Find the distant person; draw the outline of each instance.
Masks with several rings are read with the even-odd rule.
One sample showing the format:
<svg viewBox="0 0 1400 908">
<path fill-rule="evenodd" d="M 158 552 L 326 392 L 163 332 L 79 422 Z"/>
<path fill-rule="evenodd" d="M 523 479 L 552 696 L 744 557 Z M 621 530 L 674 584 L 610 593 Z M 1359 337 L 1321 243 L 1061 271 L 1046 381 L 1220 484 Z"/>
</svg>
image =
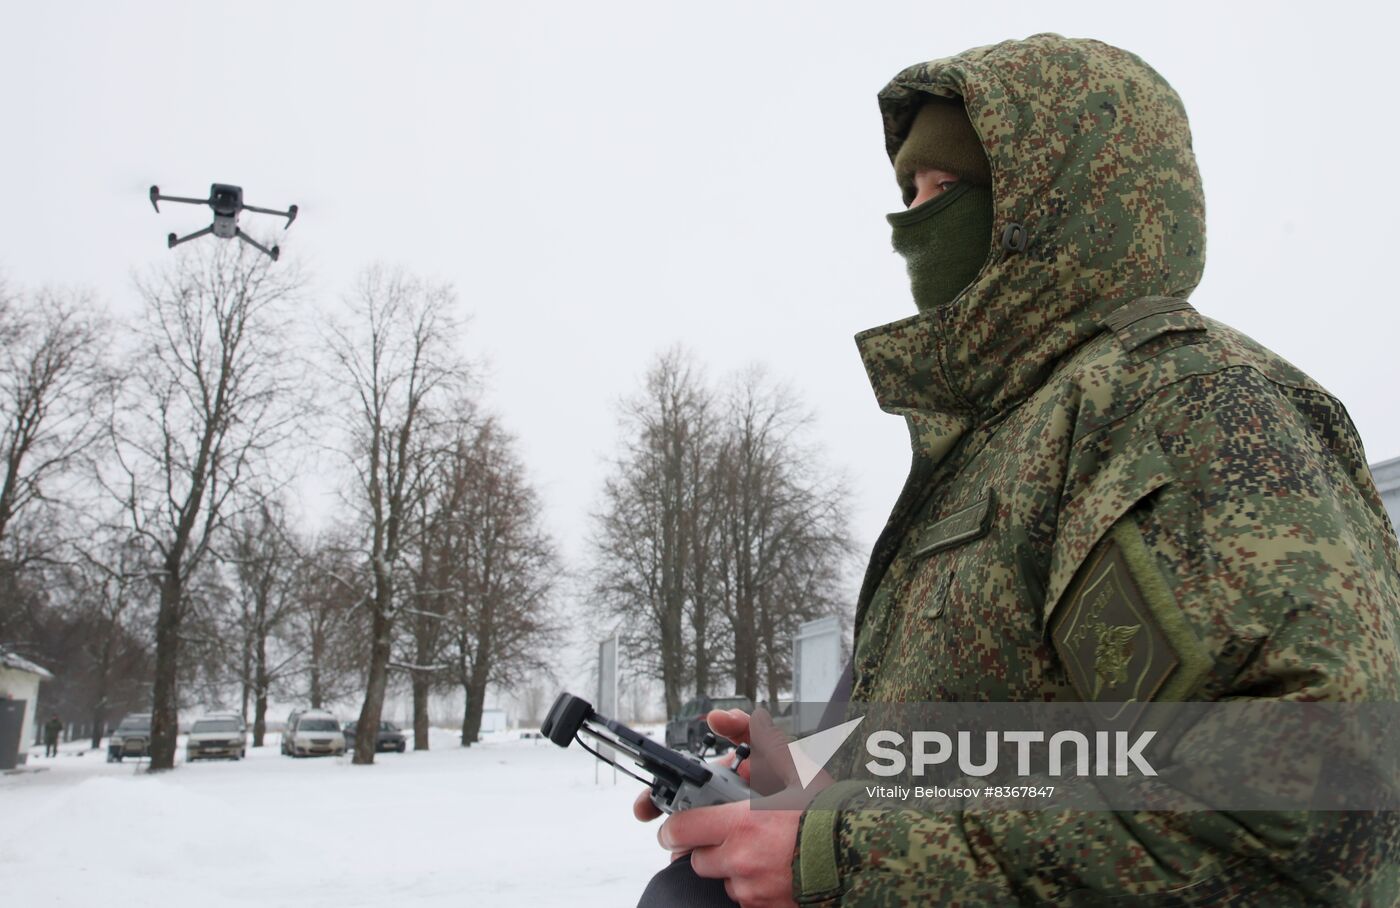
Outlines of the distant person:
<svg viewBox="0 0 1400 908">
<path fill-rule="evenodd" d="M 55 713 L 44 726 L 45 757 L 57 756 L 59 738 L 64 726 L 59 716 Z"/>
</svg>

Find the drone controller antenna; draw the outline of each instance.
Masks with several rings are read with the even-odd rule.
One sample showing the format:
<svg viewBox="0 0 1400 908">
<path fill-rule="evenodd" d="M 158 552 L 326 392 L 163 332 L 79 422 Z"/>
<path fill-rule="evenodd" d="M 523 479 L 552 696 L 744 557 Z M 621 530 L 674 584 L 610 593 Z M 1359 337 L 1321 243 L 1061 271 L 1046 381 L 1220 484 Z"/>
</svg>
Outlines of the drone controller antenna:
<svg viewBox="0 0 1400 908">
<path fill-rule="evenodd" d="M 647 786 L 653 787 L 657 784 L 657 780 L 648 780 L 638 775 L 619 763 L 591 747 L 583 740 L 580 733 L 576 733 L 574 739 L 581 747 L 601 761 L 612 766 Z"/>
</svg>

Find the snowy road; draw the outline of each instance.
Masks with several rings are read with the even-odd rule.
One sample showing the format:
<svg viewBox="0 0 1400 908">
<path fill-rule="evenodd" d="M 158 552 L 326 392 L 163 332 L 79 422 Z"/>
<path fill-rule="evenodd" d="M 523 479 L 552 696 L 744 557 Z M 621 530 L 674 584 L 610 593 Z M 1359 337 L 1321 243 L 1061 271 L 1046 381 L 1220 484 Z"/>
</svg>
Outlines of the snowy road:
<svg viewBox="0 0 1400 908">
<path fill-rule="evenodd" d="M 0 776 L 0 892 L 6 905 L 99 906 L 121 903 L 143 906 L 357 906 L 361 905 L 612 908 L 633 905 L 648 877 L 667 861 L 654 838 L 655 827 L 632 820 L 629 805 L 641 785 L 605 769 L 596 785 L 594 759 L 580 750 L 501 736 L 468 749 L 458 748 L 451 733 L 434 731 L 432 751 L 380 755 L 373 767 L 355 767 L 343 758 L 294 759 L 280 756 L 276 736 L 242 762 L 204 762 L 154 777 L 68 744 L 57 759 L 30 758 L 30 767 L 50 767 L 47 771 Z"/>
</svg>

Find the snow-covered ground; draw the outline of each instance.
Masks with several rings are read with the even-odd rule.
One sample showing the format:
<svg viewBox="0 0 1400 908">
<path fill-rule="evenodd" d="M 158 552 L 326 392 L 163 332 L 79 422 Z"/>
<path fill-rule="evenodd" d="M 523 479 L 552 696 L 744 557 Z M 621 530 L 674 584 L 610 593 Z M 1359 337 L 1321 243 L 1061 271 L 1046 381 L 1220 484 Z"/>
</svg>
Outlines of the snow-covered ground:
<svg viewBox="0 0 1400 908">
<path fill-rule="evenodd" d="M 635 822 L 629 808 L 641 784 L 602 766 L 595 785 L 595 759 L 576 746 L 563 751 L 546 740 L 521 740 L 517 733 L 499 733 L 468 749 L 459 748 L 451 731 L 434 730 L 429 751 L 379 755 L 373 767 L 352 766 L 347 758 L 296 759 L 280 756 L 276 735 L 242 762 L 202 762 L 152 776 L 133 763 L 107 764 L 102 752 L 83 753 L 83 744 L 65 744 L 59 757 L 44 760 L 41 747 L 30 751 L 29 772 L 0 776 L 0 904 L 63 906 L 293 906 L 311 908 L 367 905 L 610 908 L 633 905 L 648 878 L 667 862 L 655 839 L 655 825 Z"/>
</svg>

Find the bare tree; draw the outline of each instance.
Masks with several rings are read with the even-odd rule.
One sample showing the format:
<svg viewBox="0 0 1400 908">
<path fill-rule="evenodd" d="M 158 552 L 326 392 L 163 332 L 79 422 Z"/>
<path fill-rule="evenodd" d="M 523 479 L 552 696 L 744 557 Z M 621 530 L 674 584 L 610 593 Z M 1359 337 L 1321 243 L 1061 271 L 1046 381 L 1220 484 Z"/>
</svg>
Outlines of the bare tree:
<svg viewBox="0 0 1400 908">
<path fill-rule="evenodd" d="M 435 426 L 452 418 L 445 405 L 460 399 L 469 379 L 466 363 L 455 350 L 459 327 L 451 314 L 457 300 L 451 286 L 423 282 L 399 270 L 373 267 L 363 271 L 346 302 L 353 320 L 333 328 L 329 341 L 335 376 L 350 398 L 342 409 L 348 456 L 356 477 L 352 503 L 364 532 L 364 560 L 369 576 L 366 602 L 370 623 L 365 699 L 358 720 L 354 763 L 373 763 L 396 627 L 404 593 L 403 581 L 416 527 L 412 519 L 423 494 L 434 456 Z"/>
<path fill-rule="evenodd" d="M 706 483 L 710 394 L 692 357 L 678 348 L 660 355 L 646 375 L 643 391 L 625 403 L 622 412 L 623 450 L 604 486 L 602 510 L 594 516 L 592 588 L 594 597 L 606 614 L 623 623 L 645 626 L 645 632 L 627 634 L 623 640 L 635 669 L 661 676 L 668 715 L 678 711 L 685 687 L 692 680 L 694 663 L 687 657 L 686 629 L 687 607 L 694 602 L 687 581 L 704 583 L 700 613 L 689 612 L 701 634 L 700 651 L 703 655 L 710 590 L 707 567 L 693 565 L 693 558 L 706 553 L 712 537 L 712 524 L 698 512 L 703 506 Z"/>
<path fill-rule="evenodd" d="M 107 339 L 102 329 L 103 321 L 89 295 L 45 289 L 22 299 L 0 284 L 0 550 L 4 549 L 11 523 L 26 509 L 46 499 L 46 485 L 74 465 L 104 434 L 107 401 L 115 387 L 114 375 L 105 358 Z"/>
<path fill-rule="evenodd" d="M 407 658 L 394 666 L 408 674 L 411 686 L 414 750 L 429 749 L 429 702 L 431 693 L 446 666 L 441 660 L 447 640 L 447 611 L 454 567 L 447 558 L 444 523 L 454 517 L 460 506 L 464 485 L 452 482 L 451 458 L 444 458 L 434 465 L 433 475 L 418 508 L 414 563 L 409 577 L 411 604 L 405 608 Z"/>
<path fill-rule="evenodd" d="M 306 700 L 312 708 L 321 708 L 345 697 L 363 685 L 362 641 L 367 623 L 365 606 L 368 596 L 353 544 L 344 531 L 336 531 L 314 542 L 300 557 L 297 572 L 295 602 L 285 629 L 288 645 L 295 658 L 293 671 L 285 675 L 293 694 Z"/>
<path fill-rule="evenodd" d="M 149 691 L 146 672 L 150 667 L 150 649 L 141 624 L 148 623 L 152 596 L 149 574 L 149 553 L 142 550 L 139 538 L 105 535 L 93 545 L 80 549 L 78 558 L 68 573 L 74 594 L 73 601 L 77 611 L 84 616 L 88 631 L 79 637 L 87 679 L 87 712 L 91 727 L 91 748 L 97 750 L 113 711 L 145 698 Z"/>
<path fill-rule="evenodd" d="M 219 529 L 231 515 L 237 492 L 254 477 L 274 446 L 286 439 L 296 418 L 294 359 L 279 348 L 286 333 L 285 307 L 301 285 L 295 270 L 246 251 L 242 245 L 219 243 L 190 251 L 137 285 L 146 311 L 138 349 L 133 357 L 129 397 L 113 431 L 117 467 L 105 482 L 122 506 L 128 528 L 148 543 L 157 562 L 151 567 L 159 589 L 151 754 L 151 770 L 173 768 L 176 742 L 181 631 L 187 608 L 187 585 L 202 564 Z"/>
<path fill-rule="evenodd" d="M 818 455 L 801 445 L 801 434 L 810 421 L 790 391 L 768 381 L 762 370 L 752 369 L 738 378 L 728 398 L 725 433 L 716 462 L 716 493 L 710 501 L 719 513 L 716 551 L 726 613 L 733 633 L 733 673 L 737 691 L 757 703 L 761 673 L 772 707 L 776 709 L 780 689 L 790 680 L 791 637 L 800 621 L 835 612 L 842 597 L 845 572 L 854 549 L 849 537 L 846 494 L 840 483 L 821 472 Z"/>
<path fill-rule="evenodd" d="M 95 441 L 101 438 L 111 393 L 117 384 L 107 363 L 103 320 L 91 298 L 84 293 L 47 289 L 25 294 L 13 292 L 0 280 L 0 645 L 38 655 L 23 634 L 31 636 L 35 626 L 26 623 L 22 605 L 30 600 L 19 594 L 22 583 L 15 573 L 43 558 L 51 558 L 65 536 L 77 536 L 52 507 L 61 501 L 72 506 L 77 475 Z"/>
<path fill-rule="evenodd" d="M 277 636 L 297 602 L 296 573 L 300 561 L 283 510 L 270 496 L 256 495 L 256 509 L 243 515 L 231 528 L 225 561 L 232 569 L 234 594 L 236 635 L 239 645 L 237 664 L 242 713 L 246 722 L 251 701 L 253 712 L 253 747 L 263 747 L 266 730 L 268 701 L 273 683 L 293 666 L 299 650 L 279 653 L 272 650 Z"/>
<path fill-rule="evenodd" d="M 459 507 L 444 521 L 443 550 L 445 562 L 454 566 L 449 657 L 465 695 L 461 739 L 464 747 L 477 740 L 488 685 L 515 686 L 549 671 L 548 651 L 560 631 L 552 599 L 561 572 L 555 547 L 541 525 L 539 498 L 527 481 L 512 438 L 488 417 L 453 447 L 449 483 L 463 487 Z"/>
<path fill-rule="evenodd" d="M 675 716 L 687 686 L 712 695 L 726 673 L 733 676 L 735 689 L 756 701 L 763 685 L 772 701 L 790 680 L 790 638 L 801 620 L 839 611 L 851 549 L 847 536 L 846 495 L 840 482 L 824 473 L 819 453 L 803 441 L 809 419 L 792 393 L 768 380 L 755 368 L 737 378 L 720 405 L 688 355 L 674 349 L 660 356 L 648 373 L 642 393 L 628 402 L 622 422 L 624 448 L 604 486 L 604 507 L 594 520 L 592 594 L 607 616 L 632 628 L 623 638 L 636 674 L 661 678 L 666 714 Z"/>
</svg>

